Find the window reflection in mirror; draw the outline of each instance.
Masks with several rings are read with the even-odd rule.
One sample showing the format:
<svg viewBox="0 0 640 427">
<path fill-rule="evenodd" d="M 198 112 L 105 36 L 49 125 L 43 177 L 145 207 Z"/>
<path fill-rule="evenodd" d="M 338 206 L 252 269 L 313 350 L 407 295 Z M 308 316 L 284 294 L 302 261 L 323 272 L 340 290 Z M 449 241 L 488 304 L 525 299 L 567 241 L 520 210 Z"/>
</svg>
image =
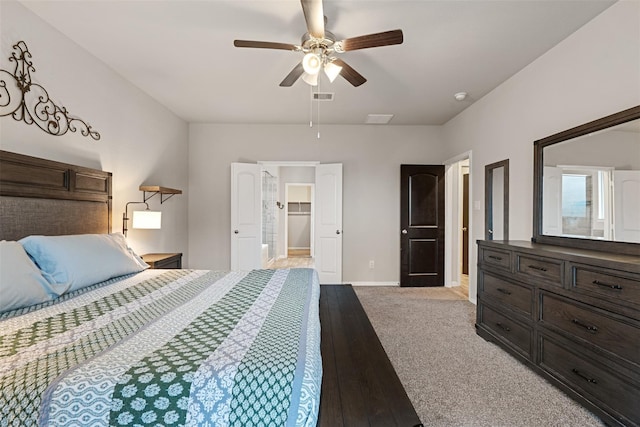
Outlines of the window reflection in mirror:
<svg viewBox="0 0 640 427">
<path fill-rule="evenodd" d="M 572 237 L 629 242 L 640 242 L 640 119 L 621 125 L 545 147 L 543 158 L 543 203 L 542 234 L 551 236 Z"/>
</svg>

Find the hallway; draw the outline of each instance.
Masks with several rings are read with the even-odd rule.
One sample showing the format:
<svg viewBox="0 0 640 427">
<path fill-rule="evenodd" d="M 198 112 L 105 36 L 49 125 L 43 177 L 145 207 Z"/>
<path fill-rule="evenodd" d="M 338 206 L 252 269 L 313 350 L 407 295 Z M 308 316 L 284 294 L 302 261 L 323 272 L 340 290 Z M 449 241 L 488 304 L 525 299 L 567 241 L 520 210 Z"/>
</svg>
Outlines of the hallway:
<svg viewBox="0 0 640 427">
<path fill-rule="evenodd" d="M 297 253 L 293 250 L 289 250 L 289 257 L 272 260 L 267 266 L 268 269 L 277 269 L 300 268 L 315 268 L 315 262 L 314 258 L 310 257 L 308 249 L 304 254 Z"/>
</svg>

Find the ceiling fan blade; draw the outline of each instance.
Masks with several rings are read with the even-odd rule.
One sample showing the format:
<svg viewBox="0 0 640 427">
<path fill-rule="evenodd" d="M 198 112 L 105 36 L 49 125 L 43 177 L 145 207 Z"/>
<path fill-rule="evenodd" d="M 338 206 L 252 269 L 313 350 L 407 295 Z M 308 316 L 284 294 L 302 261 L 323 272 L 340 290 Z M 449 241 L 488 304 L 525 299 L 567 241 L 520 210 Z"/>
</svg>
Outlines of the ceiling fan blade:
<svg viewBox="0 0 640 427">
<path fill-rule="evenodd" d="M 307 27 L 308 33 L 313 37 L 319 39 L 324 39 L 325 35 L 323 5 L 322 0 L 301 0 L 302 7 Z"/>
<path fill-rule="evenodd" d="M 346 39 L 340 42 L 344 51 L 351 51 L 361 49 L 383 46 L 401 44 L 403 43 L 403 31 L 399 29 L 395 30 L 372 34 Z"/>
<path fill-rule="evenodd" d="M 291 71 L 280 84 L 279 86 L 284 87 L 289 87 L 293 85 L 299 78 L 304 72 L 304 68 L 303 67 L 302 62 L 299 62 Z"/>
<path fill-rule="evenodd" d="M 357 87 L 361 85 L 367 81 L 365 78 L 342 60 L 340 59 L 336 59 L 332 62 L 335 64 L 342 67 L 340 74 L 350 83 L 355 87 Z"/>
<path fill-rule="evenodd" d="M 298 49 L 298 46 L 292 44 L 272 42 L 259 41 L 239 40 L 234 40 L 234 47 L 253 48 L 278 49 L 283 50 L 292 50 L 294 51 Z"/>
</svg>

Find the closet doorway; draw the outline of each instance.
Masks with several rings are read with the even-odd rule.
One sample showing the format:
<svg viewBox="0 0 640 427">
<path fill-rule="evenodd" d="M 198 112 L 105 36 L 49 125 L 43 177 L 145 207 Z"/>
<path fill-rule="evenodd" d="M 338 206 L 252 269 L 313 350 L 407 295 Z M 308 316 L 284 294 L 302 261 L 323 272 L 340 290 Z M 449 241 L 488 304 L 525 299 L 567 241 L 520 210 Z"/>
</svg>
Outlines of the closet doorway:
<svg viewBox="0 0 640 427">
<path fill-rule="evenodd" d="M 314 255 L 314 220 L 315 196 L 314 191 L 315 189 L 314 184 L 306 183 L 285 183 L 285 226 L 284 224 L 285 236 L 284 241 L 285 245 L 284 252 L 287 258 L 300 258 L 313 259 Z"/>
</svg>

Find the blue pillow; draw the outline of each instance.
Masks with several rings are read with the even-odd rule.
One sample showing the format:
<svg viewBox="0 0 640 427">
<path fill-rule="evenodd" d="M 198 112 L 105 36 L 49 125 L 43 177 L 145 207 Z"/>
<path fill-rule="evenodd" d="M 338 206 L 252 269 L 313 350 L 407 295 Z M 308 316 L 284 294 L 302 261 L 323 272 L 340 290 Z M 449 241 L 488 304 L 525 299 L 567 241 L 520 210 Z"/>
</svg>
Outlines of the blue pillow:
<svg viewBox="0 0 640 427">
<path fill-rule="evenodd" d="M 0 242 L 0 313 L 33 305 L 48 301 L 66 291 L 66 286 L 52 286 L 42 275 L 40 271 L 29 257 L 20 243 L 13 241 L 4 241 Z"/>
<path fill-rule="evenodd" d="M 68 285 L 67 291 L 73 291 L 111 278 L 141 271 L 150 267 L 127 246 L 124 236 L 120 233 L 113 234 L 95 234 L 56 236 L 30 236 L 20 240 L 26 251 L 42 271 L 44 276 L 51 284 Z"/>
</svg>

